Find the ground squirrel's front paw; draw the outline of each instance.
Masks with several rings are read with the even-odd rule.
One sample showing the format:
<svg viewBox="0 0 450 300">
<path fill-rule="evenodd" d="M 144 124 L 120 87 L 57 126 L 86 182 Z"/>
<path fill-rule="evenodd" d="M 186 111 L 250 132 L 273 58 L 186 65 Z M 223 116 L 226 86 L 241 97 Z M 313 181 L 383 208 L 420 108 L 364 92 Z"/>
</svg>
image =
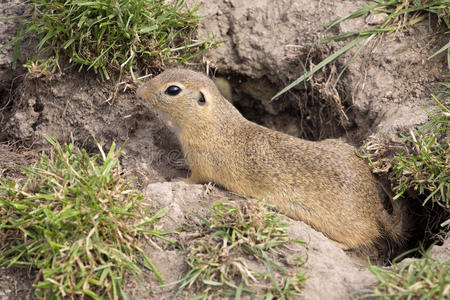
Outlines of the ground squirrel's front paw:
<svg viewBox="0 0 450 300">
<path fill-rule="evenodd" d="M 171 177 L 170 182 L 186 182 L 184 181 L 188 178 L 180 177 L 174 177 L 176 178 L 172 178 Z"/>
<path fill-rule="evenodd" d="M 194 184 L 198 183 L 193 177 L 192 179 L 192 175 L 191 177 L 183 179 L 183 181 L 187 184 Z"/>
</svg>

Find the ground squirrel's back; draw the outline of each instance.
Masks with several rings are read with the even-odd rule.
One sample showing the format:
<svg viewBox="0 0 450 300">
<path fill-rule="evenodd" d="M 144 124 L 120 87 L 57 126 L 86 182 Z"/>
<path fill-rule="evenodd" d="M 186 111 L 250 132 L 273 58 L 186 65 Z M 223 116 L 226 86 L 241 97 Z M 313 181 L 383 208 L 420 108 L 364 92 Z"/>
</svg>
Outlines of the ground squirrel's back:
<svg viewBox="0 0 450 300">
<path fill-rule="evenodd" d="M 152 79 L 138 90 L 137 94 L 147 102 L 152 109 L 158 112 L 178 137 L 192 174 L 187 181 L 191 183 L 215 182 L 236 193 L 246 196 L 258 198 L 267 197 L 268 202 L 276 206 L 279 211 L 299 220 L 304 221 L 334 240 L 350 248 L 369 246 L 386 232 L 397 242 L 401 240 L 402 232 L 400 220 L 397 213 L 390 215 L 383 206 L 384 194 L 364 161 L 354 155 L 354 149 L 349 145 L 337 140 L 327 140 L 319 142 L 313 142 L 300 139 L 260 126 L 245 119 L 220 93 L 212 81 L 203 74 L 183 69 L 170 69 Z"/>
</svg>

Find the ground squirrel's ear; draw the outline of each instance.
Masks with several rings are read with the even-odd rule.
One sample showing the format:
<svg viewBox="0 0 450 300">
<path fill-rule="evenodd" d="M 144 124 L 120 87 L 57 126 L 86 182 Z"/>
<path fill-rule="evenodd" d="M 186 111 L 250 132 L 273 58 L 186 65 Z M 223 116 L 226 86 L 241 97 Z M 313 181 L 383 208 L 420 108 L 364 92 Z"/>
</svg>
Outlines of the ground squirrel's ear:
<svg viewBox="0 0 450 300">
<path fill-rule="evenodd" d="M 202 106 L 205 105 L 206 101 L 203 93 L 201 91 L 200 94 L 198 101 L 198 104 Z"/>
<path fill-rule="evenodd" d="M 175 85 L 173 85 L 169 86 L 165 91 L 165 94 L 172 96 L 176 96 L 177 95 L 181 92 L 181 88 Z"/>
</svg>

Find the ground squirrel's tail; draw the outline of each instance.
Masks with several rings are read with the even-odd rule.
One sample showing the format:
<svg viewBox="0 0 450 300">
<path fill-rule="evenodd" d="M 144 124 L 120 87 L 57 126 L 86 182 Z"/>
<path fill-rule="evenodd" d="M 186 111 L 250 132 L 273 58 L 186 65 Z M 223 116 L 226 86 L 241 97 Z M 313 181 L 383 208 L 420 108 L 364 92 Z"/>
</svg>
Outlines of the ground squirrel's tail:
<svg viewBox="0 0 450 300">
<path fill-rule="evenodd" d="M 390 248 L 393 249 L 398 249 L 404 246 L 410 236 L 410 232 L 412 221 L 407 202 L 408 200 L 404 198 L 393 199 L 393 195 L 389 188 L 386 188 L 386 185 L 379 183 L 383 190 L 385 197 L 385 207 L 389 208 L 380 210 L 380 224 L 391 243 Z"/>
<path fill-rule="evenodd" d="M 394 244 L 394 246 L 400 247 L 404 245 L 407 240 L 409 236 L 409 230 L 411 221 L 405 199 L 398 199 L 396 200 L 391 200 L 392 210 L 392 214 L 385 210 L 380 214 L 380 219 L 382 223 L 383 228 L 386 232 Z"/>
</svg>

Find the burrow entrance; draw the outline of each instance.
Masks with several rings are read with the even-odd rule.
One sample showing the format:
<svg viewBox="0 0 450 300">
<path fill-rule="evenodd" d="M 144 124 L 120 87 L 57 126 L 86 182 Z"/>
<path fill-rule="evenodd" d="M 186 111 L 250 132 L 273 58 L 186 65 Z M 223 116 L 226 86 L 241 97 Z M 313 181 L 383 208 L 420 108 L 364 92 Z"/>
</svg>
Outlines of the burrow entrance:
<svg viewBox="0 0 450 300">
<path fill-rule="evenodd" d="M 308 140 L 316 141 L 331 138 L 342 138 L 356 146 L 360 146 L 366 136 L 361 131 L 360 126 L 354 120 L 357 113 L 349 102 L 345 98 L 347 93 L 340 83 L 334 93 L 327 93 L 325 84 L 317 84 L 317 88 L 311 87 L 310 83 L 306 84 L 302 83 L 274 100 L 270 99 L 285 86 L 276 86 L 266 77 L 255 79 L 237 74 L 216 74 L 216 84 L 228 100 L 249 120 L 266 127 Z M 374 120 L 368 120 L 363 128 L 367 128 L 373 125 Z M 368 135 L 368 130 L 364 129 Z"/>
</svg>

